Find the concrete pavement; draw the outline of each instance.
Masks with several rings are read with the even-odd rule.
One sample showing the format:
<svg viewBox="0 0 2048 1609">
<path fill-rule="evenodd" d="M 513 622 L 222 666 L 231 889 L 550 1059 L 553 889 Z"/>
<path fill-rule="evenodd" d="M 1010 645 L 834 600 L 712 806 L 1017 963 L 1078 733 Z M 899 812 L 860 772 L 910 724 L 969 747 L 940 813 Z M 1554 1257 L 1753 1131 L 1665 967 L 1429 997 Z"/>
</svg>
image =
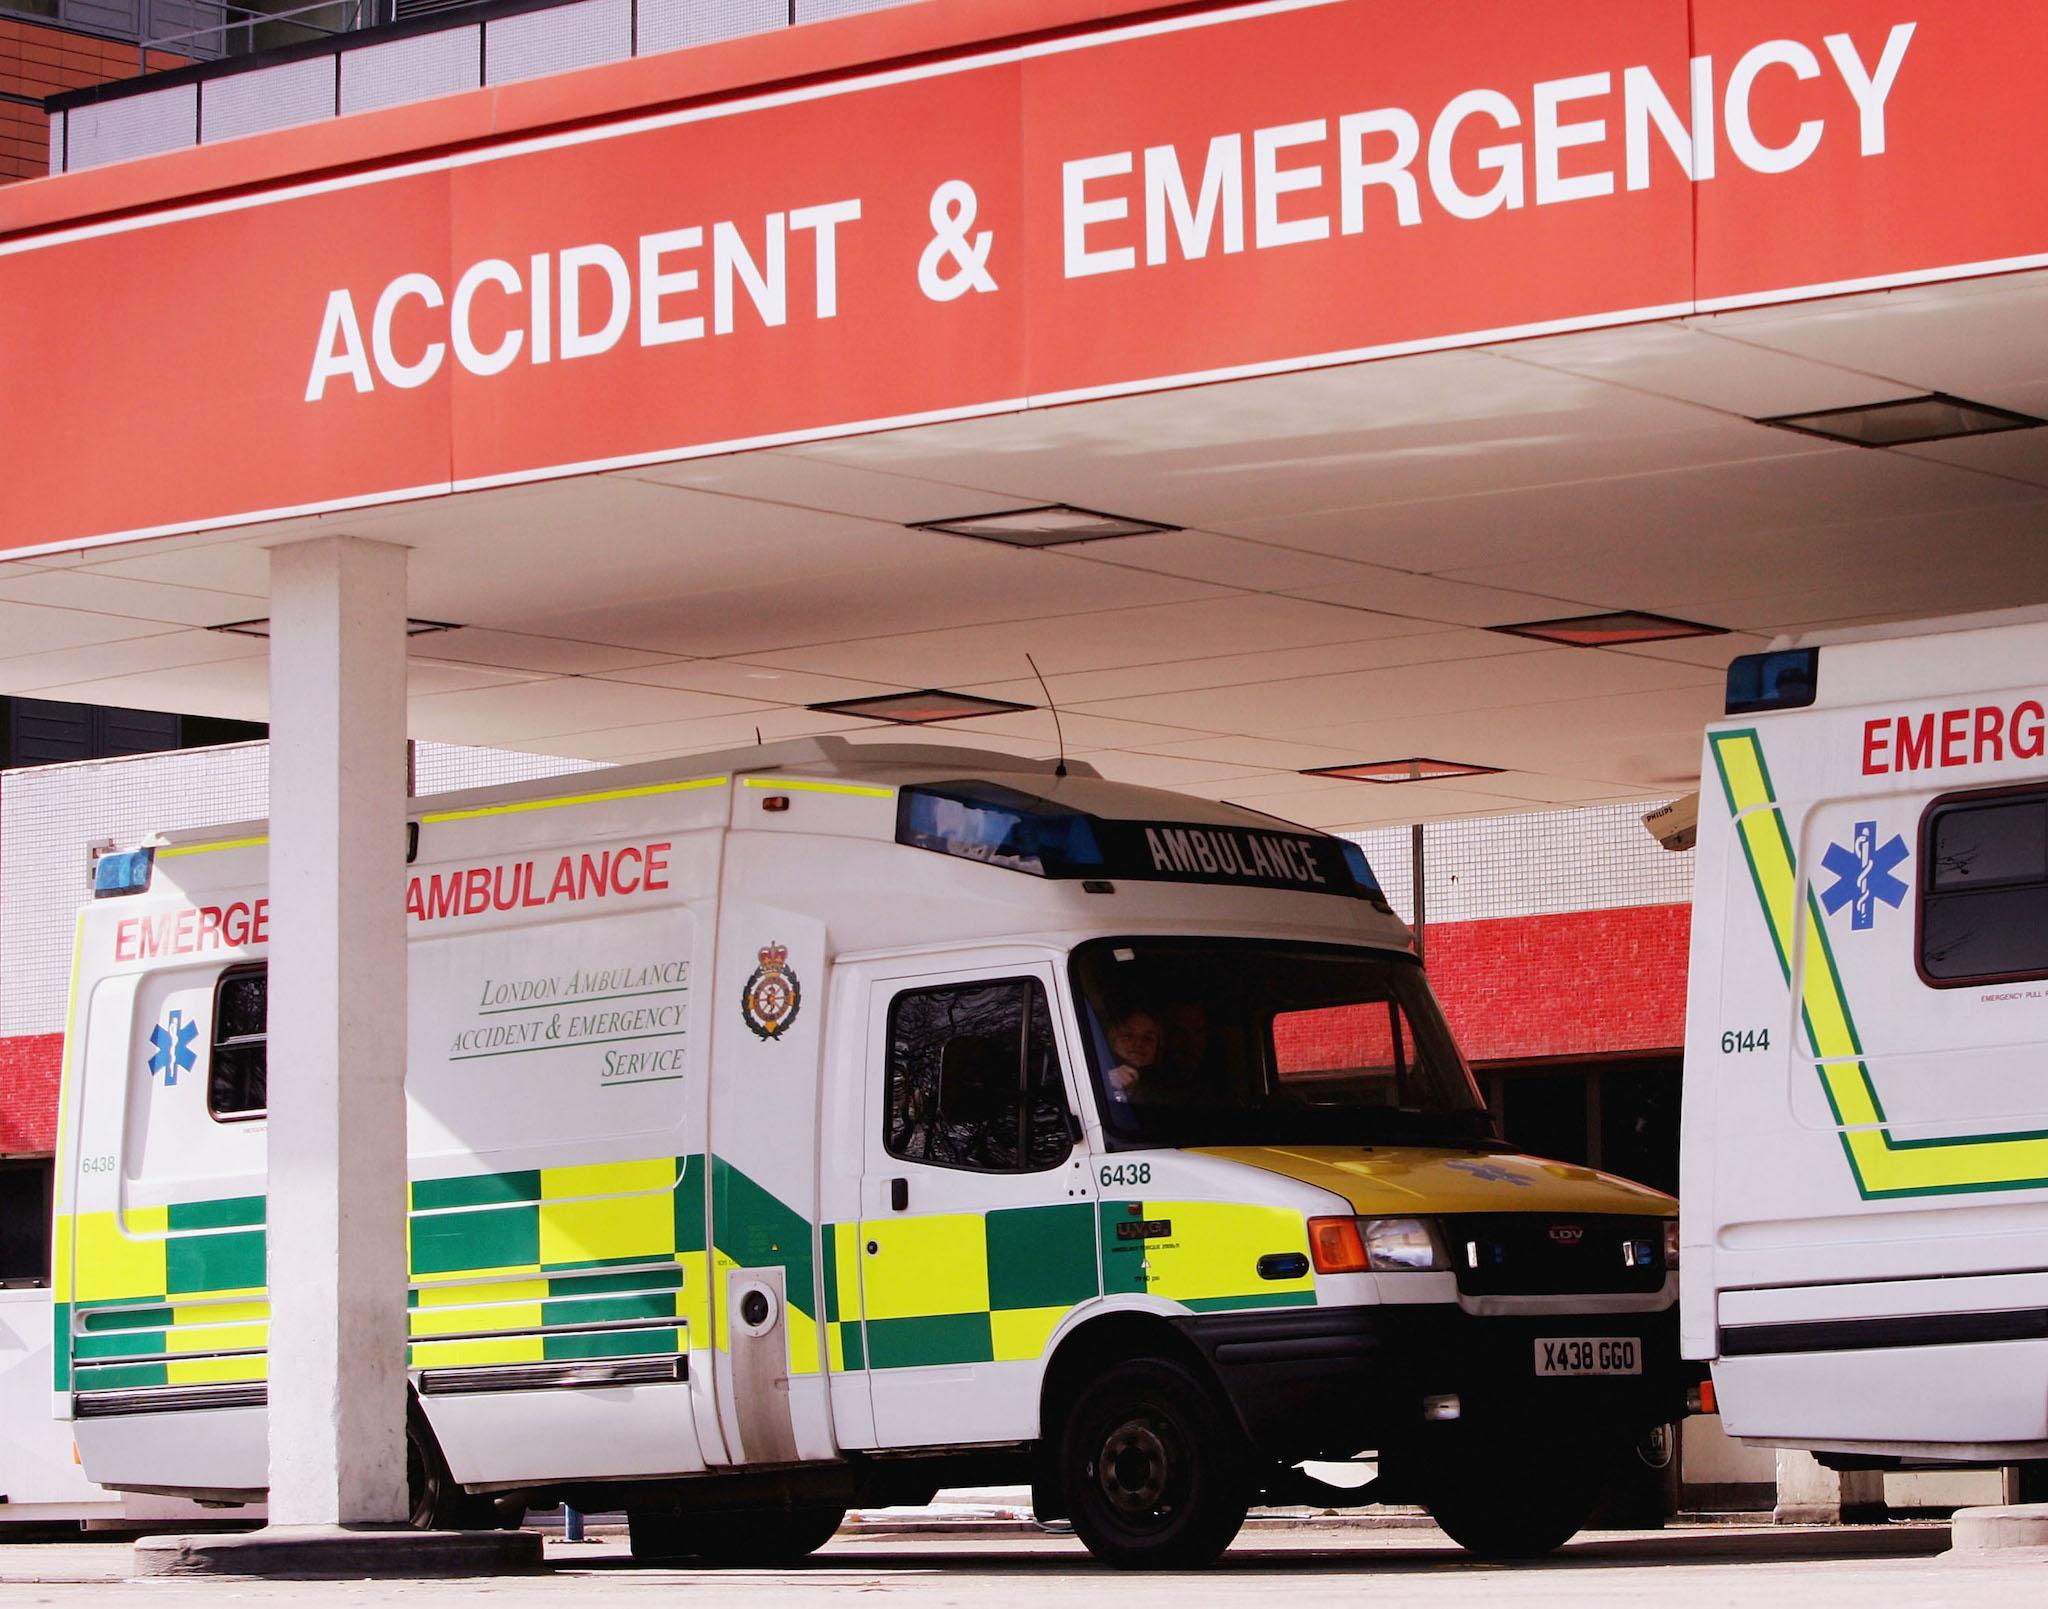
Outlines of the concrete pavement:
<svg viewBox="0 0 2048 1609">
<path fill-rule="evenodd" d="M 842 1536 L 801 1568 L 710 1572 L 635 1568 L 617 1535 L 578 1545 L 548 1538 L 544 1575 L 433 1582 L 132 1581 L 133 1550 L 120 1542 L 0 1545 L 0 1605 L 95 1609 L 133 1594 L 155 1609 L 214 1609 L 231 1596 L 234 1609 L 354 1609 L 357 1605 L 506 1609 L 571 1609 L 601 1597 L 633 1609 L 657 1609 L 683 1595 L 705 1604 L 772 1607 L 801 1602 L 856 1608 L 880 1593 L 923 1609 L 1085 1609 L 1170 1604 L 1175 1609 L 1292 1609 L 1339 1599 L 1450 1609 L 1658 1605 L 1658 1609 L 1870 1609 L 1991 1609 L 2048 1602 L 2048 1551 L 2015 1552 L 1986 1560 L 1944 1558 L 1949 1528 L 1935 1523 L 1842 1528 L 1675 1526 L 1660 1532 L 1590 1533 L 1541 1563 L 1499 1567 L 1472 1560 L 1430 1527 L 1324 1525 L 1250 1529 L 1216 1568 L 1181 1576 L 1125 1576 L 1096 1565 L 1072 1539 L 1035 1535 L 953 1537 L 877 1534 Z"/>
</svg>

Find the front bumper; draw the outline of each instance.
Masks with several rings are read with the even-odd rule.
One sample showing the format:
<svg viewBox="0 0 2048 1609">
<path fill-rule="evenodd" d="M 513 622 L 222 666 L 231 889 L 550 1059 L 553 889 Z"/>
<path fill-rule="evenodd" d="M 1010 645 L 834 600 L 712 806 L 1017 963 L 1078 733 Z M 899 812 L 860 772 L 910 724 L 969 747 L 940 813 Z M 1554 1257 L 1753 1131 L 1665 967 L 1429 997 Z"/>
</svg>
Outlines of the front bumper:
<svg viewBox="0 0 2048 1609">
<path fill-rule="evenodd" d="M 1676 1308 L 1646 1313 L 1552 1312 L 1538 1315 L 1476 1316 L 1448 1305 L 1365 1306 L 1193 1315 L 1176 1322 L 1213 1369 L 1256 1450 L 1284 1464 L 1315 1458 L 1345 1459 L 1364 1451 L 1406 1445 L 1425 1432 L 1424 1399 L 1457 1396 L 1460 1422 L 1473 1434 L 1515 1434 L 1567 1428 L 1629 1438 L 1685 1415 L 1685 1392 L 1704 1372 L 1679 1356 Z M 1545 1377 L 1534 1372 L 1539 1338 L 1635 1338 L 1644 1367 L 1641 1375 Z"/>
</svg>

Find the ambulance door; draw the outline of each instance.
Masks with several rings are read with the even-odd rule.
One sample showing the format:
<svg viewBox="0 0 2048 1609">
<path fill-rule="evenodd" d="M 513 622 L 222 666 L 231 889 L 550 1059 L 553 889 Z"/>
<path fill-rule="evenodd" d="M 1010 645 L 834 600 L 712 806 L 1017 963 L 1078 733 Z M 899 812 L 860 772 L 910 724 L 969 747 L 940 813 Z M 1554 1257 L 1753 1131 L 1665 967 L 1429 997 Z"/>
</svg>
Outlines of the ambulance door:
<svg viewBox="0 0 2048 1609">
<path fill-rule="evenodd" d="M 1043 1357 L 1054 1331 L 1075 1305 L 1100 1296 L 1095 1194 L 1078 1114 L 1074 1048 L 1064 1031 L 1057 972 L 1049 961 L 1020 959 L 1019 964 L 911 972 L 873 979 L 869 991 L 861 1217 L 857 1238 L 864 1352 L 878 1447 L 1026 1440 L 1036 1436 Z"/>
</svg>

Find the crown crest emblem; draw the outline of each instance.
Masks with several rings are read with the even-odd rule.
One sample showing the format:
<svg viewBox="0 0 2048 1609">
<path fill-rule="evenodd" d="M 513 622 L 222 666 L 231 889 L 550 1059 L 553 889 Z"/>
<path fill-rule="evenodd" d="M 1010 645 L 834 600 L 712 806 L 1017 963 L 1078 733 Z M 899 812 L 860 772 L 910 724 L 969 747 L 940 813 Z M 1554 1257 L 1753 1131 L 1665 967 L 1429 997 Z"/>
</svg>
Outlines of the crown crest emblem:
<svg viewBox="0 0 2048 1609">
<path fill-rule="evenodd" d="M 741 992 L 741 1016 L 749 1030 L 762 1040 L 772 1041 L 780 1037 L 796 1020 L 801 1005 L 801 988 L 796 973 L 788 967 L 789 947 L 780 941 L 771 941 L 757 950 L 759 965 L 747 980 Z"/>
</svg>

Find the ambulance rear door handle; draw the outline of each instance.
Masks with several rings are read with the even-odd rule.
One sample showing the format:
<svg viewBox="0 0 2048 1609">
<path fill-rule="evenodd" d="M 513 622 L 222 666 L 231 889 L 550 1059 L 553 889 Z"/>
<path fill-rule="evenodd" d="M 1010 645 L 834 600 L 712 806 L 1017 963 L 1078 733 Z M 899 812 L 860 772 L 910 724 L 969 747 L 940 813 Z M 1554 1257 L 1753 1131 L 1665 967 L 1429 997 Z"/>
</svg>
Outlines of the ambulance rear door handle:
<svg viewBox="0 0 2048 1609">
<path fill-rule="evenodd" d="M 890 1200 L 892 1210 L 899 1212 L 907 1210 L 909 1202 L 908 1178 L 898 1177 L 890 1180 Z"/>
</svg>

